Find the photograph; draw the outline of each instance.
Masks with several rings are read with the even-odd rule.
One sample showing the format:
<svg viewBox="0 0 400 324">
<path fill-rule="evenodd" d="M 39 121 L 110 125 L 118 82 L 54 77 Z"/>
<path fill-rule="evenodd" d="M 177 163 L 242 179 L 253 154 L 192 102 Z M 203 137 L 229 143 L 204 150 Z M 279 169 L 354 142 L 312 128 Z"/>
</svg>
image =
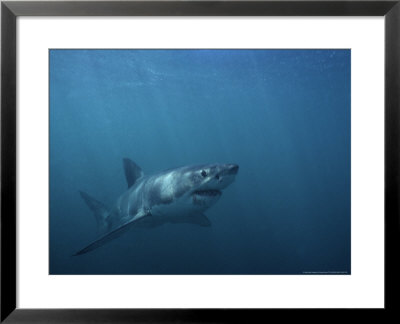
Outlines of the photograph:
<svg viewBox="0 0 400 324">
<path fill-rule="evenodd" d="M 351 49 L 79 49 L 50 48 L 49 57 L 49 275 L 347 275 L 351 275 Z"/>
</svg>

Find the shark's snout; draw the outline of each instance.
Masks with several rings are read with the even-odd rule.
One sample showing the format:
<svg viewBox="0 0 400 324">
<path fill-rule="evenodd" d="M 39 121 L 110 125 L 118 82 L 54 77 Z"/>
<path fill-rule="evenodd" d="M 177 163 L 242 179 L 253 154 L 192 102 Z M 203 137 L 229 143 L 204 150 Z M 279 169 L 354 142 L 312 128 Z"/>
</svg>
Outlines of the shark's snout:
<svg viewBox="0 0 400 324">
<path fill-rule="evenodd" d="M 237 164 L 229 164 L 228 167 L 228 174 L 230 174 L 234 175 L 238 173 L 239 167 Z"/>
<path fill-rule="evenodd" d="M 224 176 L 231 175 L 236 175 L 238 173 L 239 167 L 237 164 L 224 164 L 222 168 L 221 175 L 226 175 Z"/>
</svg>

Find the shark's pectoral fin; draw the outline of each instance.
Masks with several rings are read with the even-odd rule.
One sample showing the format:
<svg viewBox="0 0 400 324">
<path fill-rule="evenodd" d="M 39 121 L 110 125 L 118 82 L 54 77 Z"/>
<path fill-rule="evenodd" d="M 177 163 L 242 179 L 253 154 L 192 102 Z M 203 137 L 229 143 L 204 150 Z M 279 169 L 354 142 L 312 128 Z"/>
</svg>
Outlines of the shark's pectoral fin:
<svg viewBox="0 0 400 324">
<path fill-rule="evenodd" d="M 190 219 L 192 224 L 196 224 L 205 227 L 211 227 L 211 222 L 206 215 L 202 214 L 195 214 L 197 215 L 193 215 Z"/>
<path fill-rule="evenodd" d="M 131 220 L 123 224 L 107 233 L 84 248 L 72 255 L 76 256 L 84 254 L 93 250 L 99 247 L 120 236 L 130 229 L 136 222 L 138 220 L 145 216 L 147 216 L 147 214 L 138 214 Z"/>
<path fill-rule="evenodd" d="M 177 220 L 176 219 L 175 223 L 186 223 L 193 224 L 205 227 L 210 227 L 211 225 L 211 223 L 209 219 L 203 214 L 193 214 Z"/>
</svg>

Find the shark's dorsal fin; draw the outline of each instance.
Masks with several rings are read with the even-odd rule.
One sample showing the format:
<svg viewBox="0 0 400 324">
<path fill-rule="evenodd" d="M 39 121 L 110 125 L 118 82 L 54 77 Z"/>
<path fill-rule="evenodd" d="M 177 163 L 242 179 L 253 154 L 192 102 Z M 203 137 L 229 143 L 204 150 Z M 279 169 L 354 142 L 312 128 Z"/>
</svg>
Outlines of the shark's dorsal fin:
<svg viewBox="0 0 400 324">
<path fill-rule="evenodd" d="M 138 179 L 143 176 L 143 172 L 141 168 L 134 162 L 128 158 L 124 158 L 123 161 L 123 165 L 128 187 L 129 188 L 134 185 L 137 179 Z"/>
</svg>

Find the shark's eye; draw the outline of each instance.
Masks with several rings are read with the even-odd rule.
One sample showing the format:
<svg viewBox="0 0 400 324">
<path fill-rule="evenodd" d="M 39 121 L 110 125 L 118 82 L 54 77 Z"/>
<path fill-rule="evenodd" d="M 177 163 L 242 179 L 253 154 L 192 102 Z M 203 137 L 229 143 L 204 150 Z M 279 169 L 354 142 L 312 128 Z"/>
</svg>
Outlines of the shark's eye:
<svg viewBox="0 0 400 324">
<path fill-rule="evenodd" d="M 204 170 L 202 170 L 201 173 L 202 176 L 205 177 L 207 176 L 207 172 Z"/>
</svg>

